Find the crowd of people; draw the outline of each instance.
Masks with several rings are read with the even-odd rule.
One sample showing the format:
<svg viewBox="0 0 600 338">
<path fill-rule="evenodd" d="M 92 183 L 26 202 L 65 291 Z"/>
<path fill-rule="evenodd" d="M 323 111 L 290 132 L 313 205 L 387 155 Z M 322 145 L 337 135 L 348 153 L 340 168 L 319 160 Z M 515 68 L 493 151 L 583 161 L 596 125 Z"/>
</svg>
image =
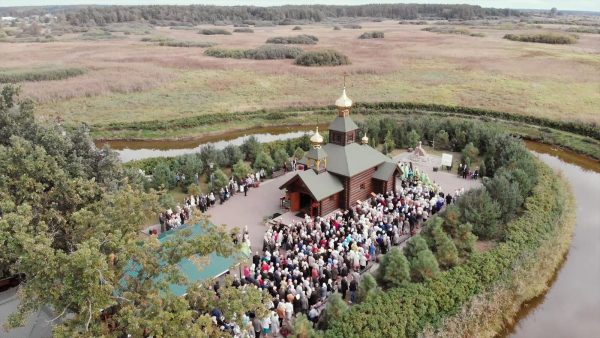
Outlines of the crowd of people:
<svg viewBox="0 0 600 338">
<path fill-rule="evenodd" d="M 356 303 L 361 274 L 381 254 L 386 254 L 392 246 L 398 245 L 418 231 L 419 225 L 455 199 L 452 194 L 444 195 L 435 183 L 429 183 L 428 179 L 422 180 L 424 174 L 415 171 L 396 191 L 374 196 L 345 211 L 339 211 L 326 217 L 306 217 L 303 221 L 290 224 L 278 223 L 270 226 L 264 235 L 262 251 L 254 253 L 251 263 L 243 267 L 242 276 L 234 280 L 234 286 L 245 287 L 258 287 L 272 296 L 271 313 L 265 318 L 257 318 L 251 314 L 244 318 L 245 328 L 231 327 L 235 336 L 275 337 L 290 326 L 293 318 L 301 312 L 316 324 L 327 299 L 332 293 L 339 293 L 344 300 L 350 303 Z M 459 195 L 458 189 L 453 195 Z"/>
</svg>

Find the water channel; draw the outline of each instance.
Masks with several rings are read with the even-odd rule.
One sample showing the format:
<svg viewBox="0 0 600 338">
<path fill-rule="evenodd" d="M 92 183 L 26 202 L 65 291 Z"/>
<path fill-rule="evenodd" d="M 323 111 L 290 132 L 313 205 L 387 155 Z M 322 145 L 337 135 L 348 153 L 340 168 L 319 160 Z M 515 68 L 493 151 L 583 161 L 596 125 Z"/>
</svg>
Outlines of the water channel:
<svg viewBox="0 0 600 338">
<path fill-rule="evenodd" d="M 564 175 L 570 183 L 577 202 L 577 222 L 571 247 L 562 265 L 551 282 L 551 286 L 547 292 L 524 305 L 519 313 L 514 325 L 500 335 L 504 337 L 583 337 L 600 337 L 600 206 L 600 163 L 582 156 L 546 145 L 527 141 L 527 147 L 544 162 Z M 251 129 L 185 141 L 109 141 L 110 146 L 119 152 L 123 162 L 138 159 L 160 156 L 172 156 L 196 152 L 203 145 L 210 143 L 221 149 L 230 143 L 238 145 L 253 134 L 262 142 L 266 142 L 296 138 L 314 129 L 314 126 L 288 127 L 265 128 Z"/>
</svg>

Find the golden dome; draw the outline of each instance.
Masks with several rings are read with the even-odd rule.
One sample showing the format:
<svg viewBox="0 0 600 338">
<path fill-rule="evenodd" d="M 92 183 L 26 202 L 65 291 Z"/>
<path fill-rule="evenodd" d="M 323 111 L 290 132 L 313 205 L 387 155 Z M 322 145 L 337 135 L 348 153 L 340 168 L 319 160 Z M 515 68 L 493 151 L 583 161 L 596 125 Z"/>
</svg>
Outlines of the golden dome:
<svg viewBox="0 0 600 338">
<path fill-rule="evenodd" d="M 366 133 L 365 133 L 361 140 L 362 140 L 362 144 L 368 144 L 369 140 L 369 139 Z"/>
<path fill-rule="evenodd" d="M 310 141 L 313 145 L 319 145 L 323 143 L 323 137 L 320 135 L 318 130 L 318 126 L 317 125 L 315 133 L 311 136 Z"/>
<path fill-rule="evenodd" d="M 346 94 L 345 87 L 344 87 L 342 95 L 335 101 L 335 105 L 338 107 L 343 108 L 350 108 L 352 105 L 352 101 Z"/>
</svg>

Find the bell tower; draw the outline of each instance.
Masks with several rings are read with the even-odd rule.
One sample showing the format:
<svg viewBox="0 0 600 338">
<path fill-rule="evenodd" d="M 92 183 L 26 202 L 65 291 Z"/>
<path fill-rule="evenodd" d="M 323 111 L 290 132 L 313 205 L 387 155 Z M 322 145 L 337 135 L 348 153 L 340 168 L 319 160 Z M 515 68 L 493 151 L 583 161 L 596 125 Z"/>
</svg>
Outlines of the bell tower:
<svg viewBox="0 0 600 338">
<path fill-rule="evenodd" d="M 356 138 L 358 126 L 353 121 L 350 116 L 350 112 L 353 102 L 347 95 L 345 85 L 342 94 L 335 102 L 335 104 L 338 114 L 335 120 L 329 125 L 329 143 L 345 146 L 352 143 L 356 142 Z"/>
<path fill-rule="evenodd" d="M 318 174 L 326 171 L 327 163 L 327 152 L 322 147 L 324 139 L 319 133 L 317 125 L 314 135 L 310 139 L 312 147 L 306 155 L 308 168 L 311 168 Z"/>
</svg>

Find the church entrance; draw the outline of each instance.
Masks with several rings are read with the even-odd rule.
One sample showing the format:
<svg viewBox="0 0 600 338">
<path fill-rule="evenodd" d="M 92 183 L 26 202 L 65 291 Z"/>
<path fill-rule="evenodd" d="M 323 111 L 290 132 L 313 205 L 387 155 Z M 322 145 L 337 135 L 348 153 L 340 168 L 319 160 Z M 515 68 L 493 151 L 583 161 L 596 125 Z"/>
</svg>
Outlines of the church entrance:
<svg viewBox="0 0 600 338">
<path fill-rule="evenodd" d="M 318 203 L 312 199 L 314 198 L 308 194 L 302 193 L 300 193 L 300 210 L 311 216 L 315 216 L 318 212 Z"/>
</svg>

